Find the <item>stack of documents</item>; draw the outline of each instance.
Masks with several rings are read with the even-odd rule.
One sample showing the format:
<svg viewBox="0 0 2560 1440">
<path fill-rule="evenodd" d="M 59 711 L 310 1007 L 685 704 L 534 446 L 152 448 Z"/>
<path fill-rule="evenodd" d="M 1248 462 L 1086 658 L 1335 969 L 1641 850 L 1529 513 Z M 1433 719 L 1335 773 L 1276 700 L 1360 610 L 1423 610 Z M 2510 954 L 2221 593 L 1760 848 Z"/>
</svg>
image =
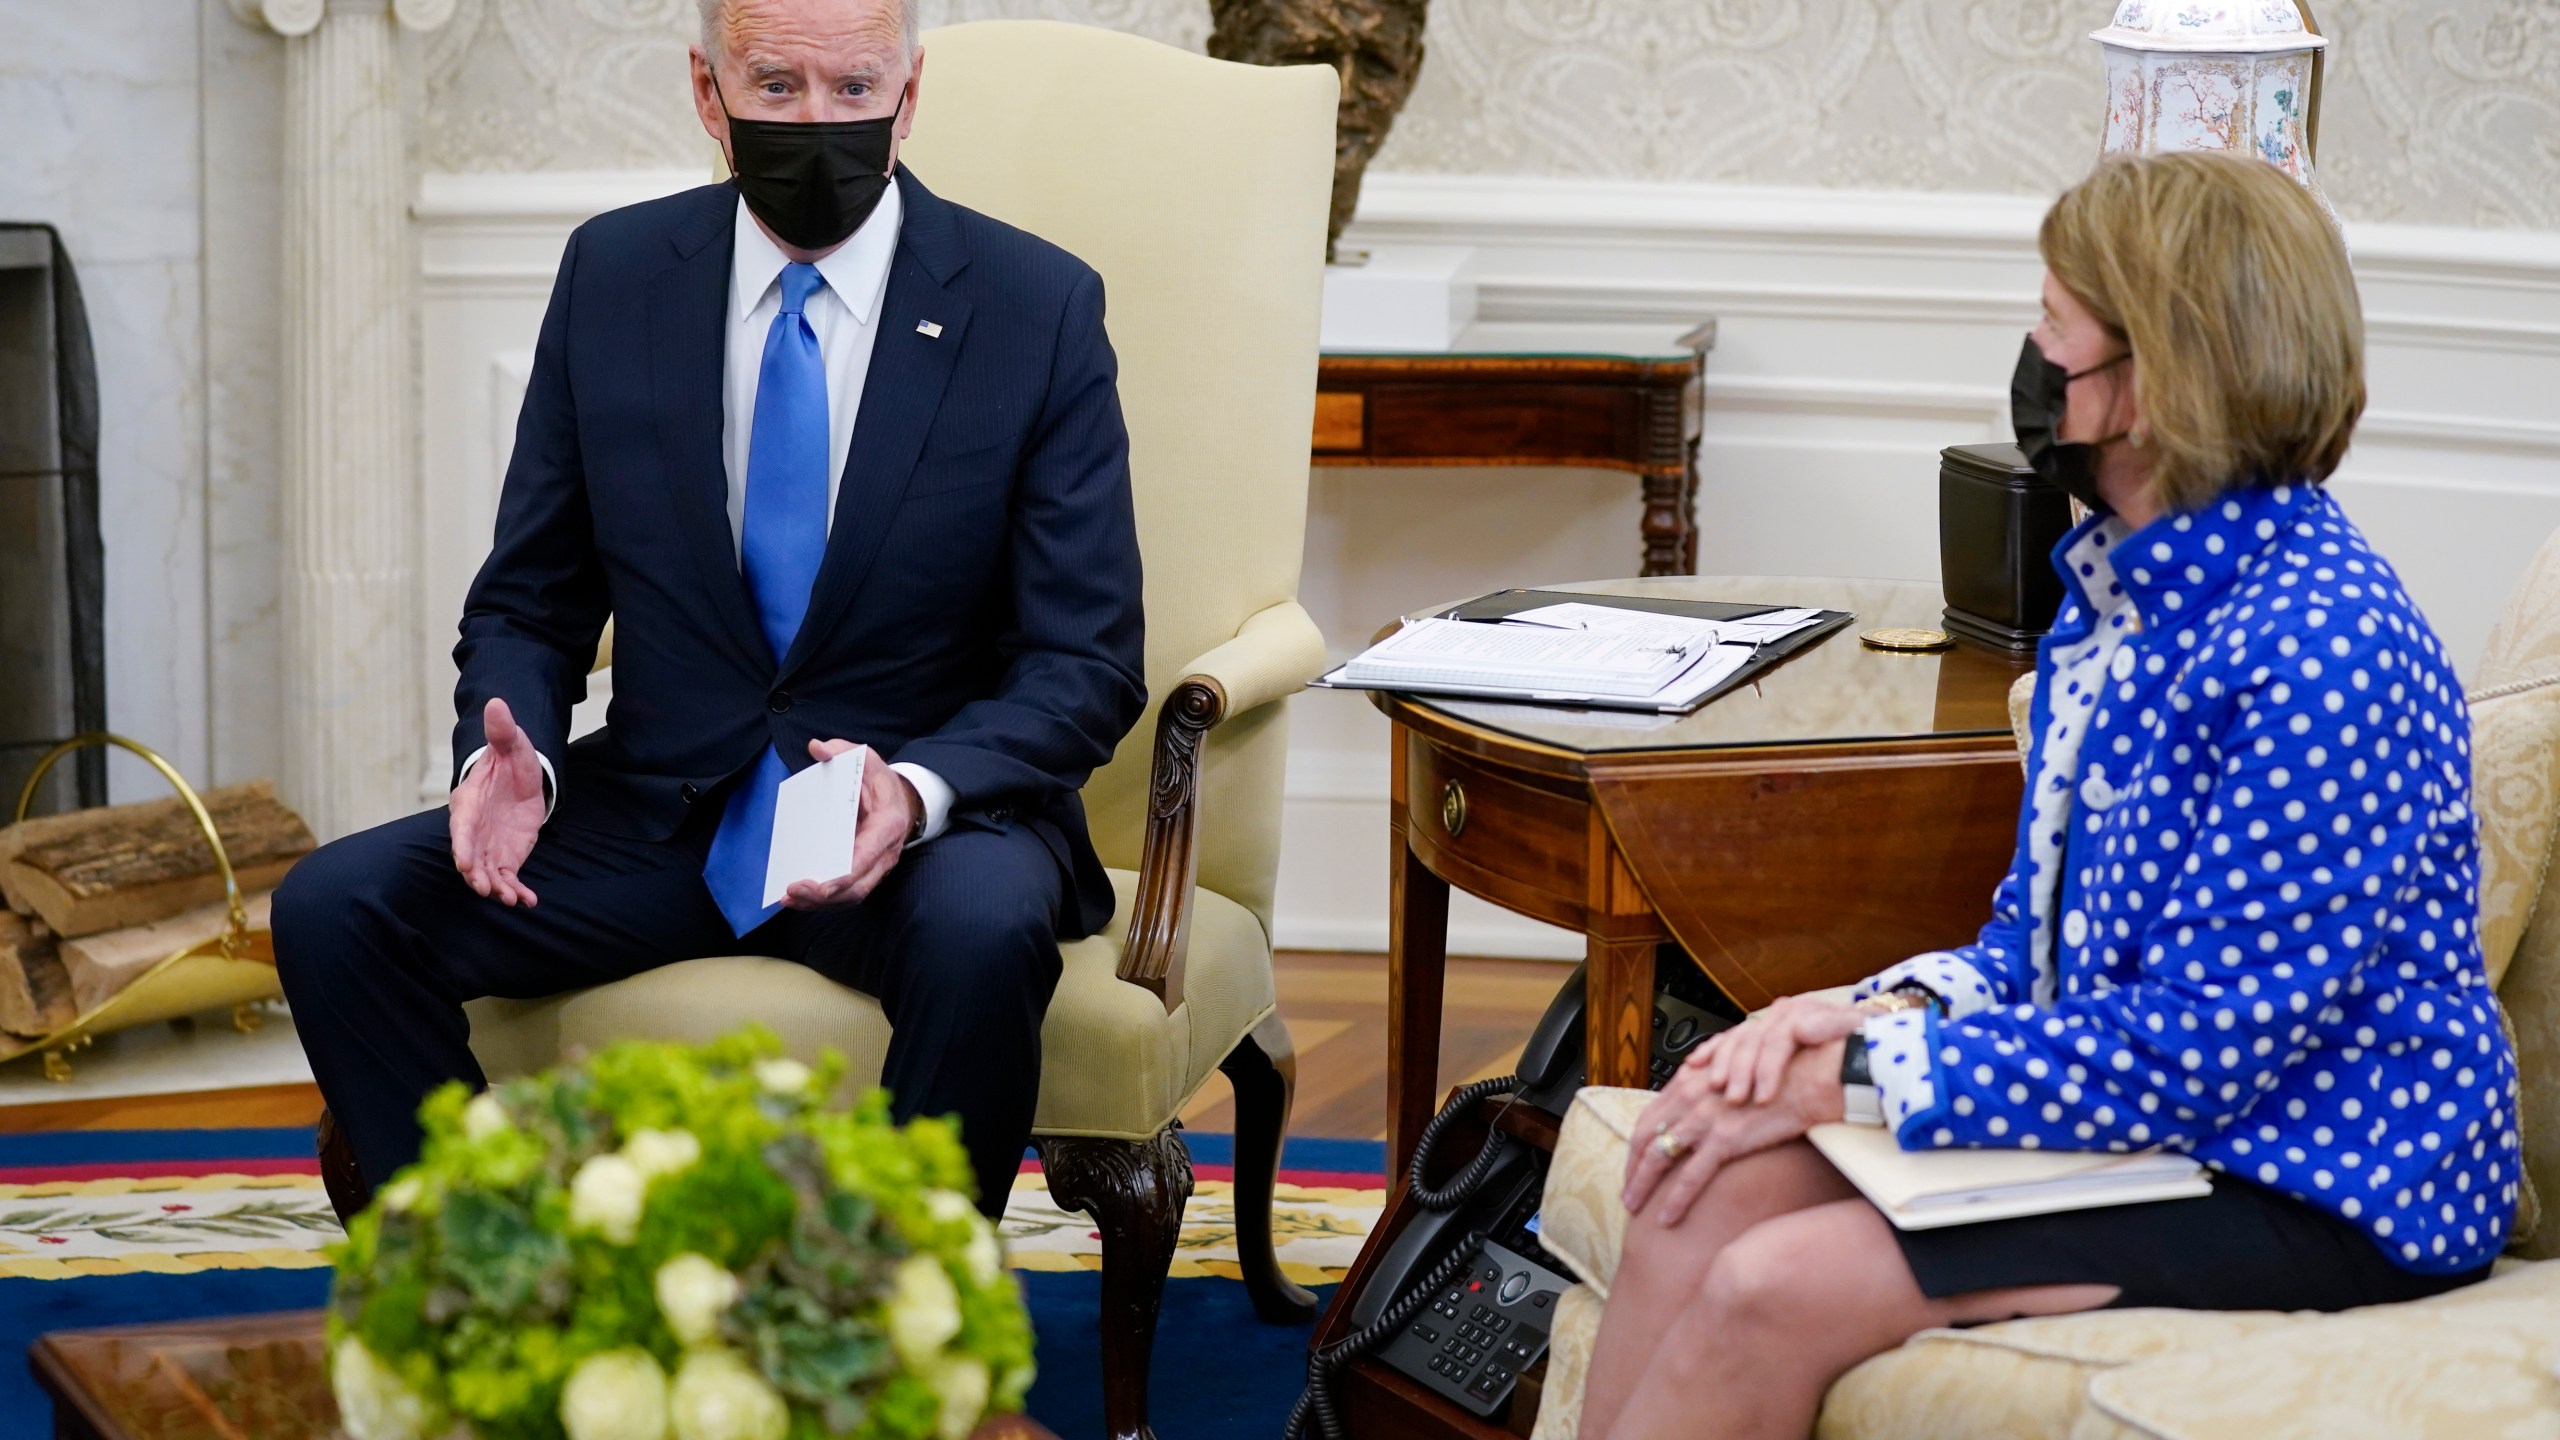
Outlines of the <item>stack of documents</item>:
<svg viewBox="0 0 2560 1440">
<path fill-rule="evenodd" d="M 1876 1126 L 1833 1123 L 1814 1126 L 1807 1136 L 1819 1152 L 1899 1229 L 1916 1230 L 2123 1204 L 2198 1197 L 2210 1193 L 2211 1184 L 2202 1166 L 2188 1155 L 2159 1150 L 2134 1153 L 1956 1149 L 1907 1152 L 1900 1148 L 1892 1131 Z"/>
<path fill-rule="evenodd" d="M 1493 621 L 1417 619 L 1327 676 L 1323 683 L 1348 688 L 1383 689 L 1672 712 L 1693 708 L 1752 659 L 1758 648 L 1823 622 L 1824 612 L 1808 609 L 1770 610 L 1731 620 L 1715 620 L 1569 601 L 1522 610 Z"/>
</svg>

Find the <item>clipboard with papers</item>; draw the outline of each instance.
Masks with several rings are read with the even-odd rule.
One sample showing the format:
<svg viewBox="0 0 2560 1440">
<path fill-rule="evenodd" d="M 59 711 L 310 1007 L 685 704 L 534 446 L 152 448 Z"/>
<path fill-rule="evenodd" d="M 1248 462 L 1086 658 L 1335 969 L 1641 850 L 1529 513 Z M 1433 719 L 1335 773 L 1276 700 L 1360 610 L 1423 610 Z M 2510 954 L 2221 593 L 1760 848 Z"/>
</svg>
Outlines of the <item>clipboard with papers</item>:
<svg viewBox="0 0 2560 1440">
<path fill-rule="evenodd" d="M 1850 612 L 1759 604 L 1593 595 L 1516 588 L 1481 597 L 1436 615 L 1417 618 L 1314 683 L 1320 686 L 1675 715 L 1689 713 L 1850 624 Z"/>
</svg>

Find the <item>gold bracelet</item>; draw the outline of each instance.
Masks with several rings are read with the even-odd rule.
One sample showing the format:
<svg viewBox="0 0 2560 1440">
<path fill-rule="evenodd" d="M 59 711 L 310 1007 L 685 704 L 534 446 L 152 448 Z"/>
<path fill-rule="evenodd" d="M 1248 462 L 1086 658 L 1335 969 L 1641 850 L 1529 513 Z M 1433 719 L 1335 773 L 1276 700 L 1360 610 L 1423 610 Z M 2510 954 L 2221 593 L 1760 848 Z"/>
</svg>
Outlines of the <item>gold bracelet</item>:
<svg viewBox="0 0 2560 1440">
<path fill-rule="evenodd" d="M 1868 997 L 1855 1003 L 1853 1008 L 1865 1014 L 1878 1016 L 1927 1007 L 1930 1001 L 1908 990 L 1895 990 Z"/>
</svg>

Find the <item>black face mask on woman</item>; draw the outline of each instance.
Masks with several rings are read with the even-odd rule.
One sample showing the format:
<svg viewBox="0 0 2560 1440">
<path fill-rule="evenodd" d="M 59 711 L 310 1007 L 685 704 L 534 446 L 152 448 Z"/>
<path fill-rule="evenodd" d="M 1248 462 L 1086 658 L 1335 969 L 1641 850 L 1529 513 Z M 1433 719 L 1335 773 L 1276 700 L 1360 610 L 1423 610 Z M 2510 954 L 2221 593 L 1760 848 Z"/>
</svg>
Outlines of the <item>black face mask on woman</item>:
<svg viewBox="0 0 2560 1440">
<path fill-rule="evenodd" d="M 899 108 L 884 117 L 848 122 L 773 122 L 728 116 L 733 179 L 748 209 L 785 243 L 804 250 L 825 250 L 848 238 L 867 219 L 887 189 L 894 127 L 905 100 L 901 91 Z"/>
<path fill-rule="evenodd" d="M 2068 442 L 2057 436 L 2067 408 L 2069 383 L 2111 368 L 2132 358 L 2129 351 L 2078 372 L 2068 372 L 2044 356 L 2031 333 L 2024 341 L 2012 382 L 2012 421 L 2018 445 L 2029 465 L 2042 477 L 2093 511 L 2109 511 L 2097 489 L 2097 462 L 2101 447 L 2124 437 L 2124 432 L 2092 442 Z"/>
</svg>

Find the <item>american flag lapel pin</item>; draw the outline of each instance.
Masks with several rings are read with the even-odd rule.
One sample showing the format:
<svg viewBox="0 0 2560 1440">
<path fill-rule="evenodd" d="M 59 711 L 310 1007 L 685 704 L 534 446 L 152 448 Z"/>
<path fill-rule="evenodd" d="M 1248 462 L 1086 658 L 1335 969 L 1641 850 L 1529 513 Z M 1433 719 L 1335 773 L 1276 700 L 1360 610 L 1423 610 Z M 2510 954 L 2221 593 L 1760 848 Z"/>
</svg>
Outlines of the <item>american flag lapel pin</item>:
<svg viewBox="0 0 2560 1440">
<path fill-rule="evenodd" d="M 939 338 L 943 330 L 942 325 L 937 322 L 926 320 L 920 320 L 916 327 L 916 332 L 928 338 Z"/>
</svg>

